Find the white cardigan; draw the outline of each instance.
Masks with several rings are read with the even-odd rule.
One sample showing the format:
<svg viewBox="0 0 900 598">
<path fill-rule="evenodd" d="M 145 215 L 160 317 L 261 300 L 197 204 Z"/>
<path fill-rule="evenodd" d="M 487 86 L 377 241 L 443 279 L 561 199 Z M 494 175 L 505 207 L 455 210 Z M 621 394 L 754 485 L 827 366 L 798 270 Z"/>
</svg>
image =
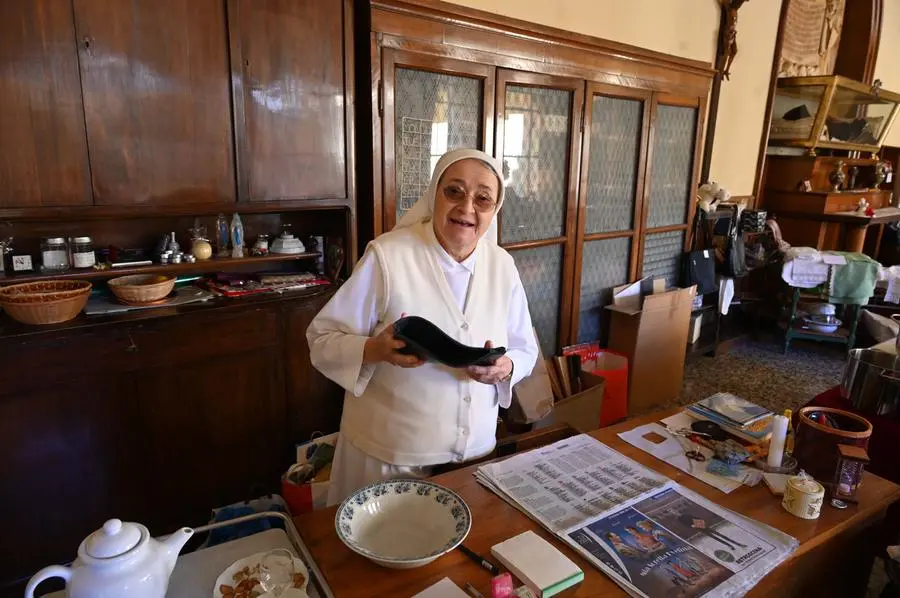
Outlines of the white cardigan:
<svg viewBox="0 0 900 598">
<path fill-rule="evenodd" d="M 428 465 L 476 458 L 494 449 L 498 403 L 508 407 L 511 386 L 530 373 L 536 359 L 537 349 L 522 285 L 510 254 L 492 243 L 482 242 L 469 259 L 457 264 L 439 247 L 430 222 L 384 234 L 373 242 L 352 275 L 310 325 L 307 333 L 313 366 L 347 389 L 341 430 L 347 440 L 362 451 L 385 462 L 400 465 Z M 420 368 L 406 369 L 385 364 L 362 366 L 364 341 L 404 314 L 425 316 L 463 344 L 482 346 L 489 339 L 497 346 L 506 346 L 514 364 L 513 381 L 491 386 L 472 381 L 465 372 L 430 362 Z"/>
</svg>

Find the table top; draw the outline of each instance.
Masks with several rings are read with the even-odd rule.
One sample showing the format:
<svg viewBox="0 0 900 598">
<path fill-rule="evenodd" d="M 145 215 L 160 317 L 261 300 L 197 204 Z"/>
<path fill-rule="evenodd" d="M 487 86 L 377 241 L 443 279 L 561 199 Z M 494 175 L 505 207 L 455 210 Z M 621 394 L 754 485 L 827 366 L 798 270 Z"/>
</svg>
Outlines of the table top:
<svg viewBox="0 0 900 598">
<path fill-rule="evenodd" d="M 618 438 L 617 433 L 675 414 L 680 408 L 647 415 L 596 431 L 590 434 L 606 445 L 693 490 L 722 506 L 772 526 L 796 538 L 800 545 L 787 561 L 761 581 L 750 595 L 774 595 L 784 570 L 803 555 L 851 530 L 862 527 L 881 516 L 890 504 L 900 499 L 900 486 L 866 472 L 860 488 L 860 503 L 845 510 L 834 509 L 826 503 L 818 520 L 804 520 L 791 515 L 781 507 L 781 499 L 772 495 L 764 483 L 752 488 L 742 487 L 727 495 L 676 469 Z M 335 507 L 295 517 L 295 524 L 337 598 L 384 596 L 409 597 L 447 576 L 462 588 L 468 581 L 484 595 L 490 596 L 490 574 L 472 562 L 459 551 L 454 551 L 423 567 L 403 571 L 382 568 L 346 548 L 334 532 Z M 456 491 L 469 505 L 473 518 L 473 527 L 464 544 L 481 554 L 490 554 L 490 546 L 527 530 L 532 530 L 550 540 L 585 571 L 585 581 L 567 594 L 578 597 L 617 597 L 626 595 L 612 580 L 537 524 L 478 483 L 473 475 L 476 465 L 434 477 L 433 481 Z"/>
</svg>

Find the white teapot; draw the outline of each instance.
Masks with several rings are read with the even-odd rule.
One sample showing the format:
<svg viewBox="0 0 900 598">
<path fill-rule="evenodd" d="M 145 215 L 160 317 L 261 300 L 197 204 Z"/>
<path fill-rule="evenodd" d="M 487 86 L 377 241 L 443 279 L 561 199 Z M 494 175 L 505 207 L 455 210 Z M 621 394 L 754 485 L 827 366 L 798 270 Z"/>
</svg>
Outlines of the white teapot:
<svg viewBox="0 0 900 598">
<path fill-rule="evenodd" d="M 163 541 L 153 539 L 144 525 L 112 518 L 82 541 L 78 549 L 78 557 L 70 567 L 53 565 L 42 569 L 27 583 L 25 598 L 33 598 L 35 589 L 43 580 L 61 576 L 66 582 L 66 597 L 71 598 L 110 598 L 127 596 L 131 598 L 164 598 L 179 552 L 194 532 L 189 528 L 181 528 Z"/>
</svg>

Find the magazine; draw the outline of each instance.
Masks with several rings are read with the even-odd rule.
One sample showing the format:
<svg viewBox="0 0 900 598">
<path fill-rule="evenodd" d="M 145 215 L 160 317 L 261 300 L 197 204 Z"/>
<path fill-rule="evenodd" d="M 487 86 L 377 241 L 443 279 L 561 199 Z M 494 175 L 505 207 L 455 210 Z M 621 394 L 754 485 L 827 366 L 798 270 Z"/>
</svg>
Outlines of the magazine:
<svg viewBox="0 0 900 598">
<path fill-rule="evenodd" d="M 569 544 L 631 595 L 645 598 L 742 595 L 797 548 L 797 541 L 780 531 L 723 508 L 617 452 L 588 435 L 581 435 L 478 468 L 476 478 L 511 504 Z"/>
<path fill-rule="evenodd" d="M 707 412 L 720 417 L 737 427 L 747 426 L 759 420 L 772 415 L 771 411 L 732 394 L 719 392 L 696 403 L 700 407 Z"/>
</svg>

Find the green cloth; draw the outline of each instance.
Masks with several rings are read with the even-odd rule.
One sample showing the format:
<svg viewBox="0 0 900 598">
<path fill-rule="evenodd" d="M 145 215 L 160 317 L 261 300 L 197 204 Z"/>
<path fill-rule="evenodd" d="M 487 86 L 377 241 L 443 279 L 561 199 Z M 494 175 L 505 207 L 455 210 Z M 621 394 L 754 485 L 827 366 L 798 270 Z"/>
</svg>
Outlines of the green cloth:
<svg viewBox="0 0 900 598">
<path fill-rule="evenodd" d="M 861 305 L 867 304 L 869 298 L 873 296 L 879 268 L 879 263 L 862 253 L 838 252 L 827 252 L 832 254 L 843 255 L 847 261 L 846 265 L 832 267 L 832 277 L 829 299 L 829 303 Z"/>
</svg>

